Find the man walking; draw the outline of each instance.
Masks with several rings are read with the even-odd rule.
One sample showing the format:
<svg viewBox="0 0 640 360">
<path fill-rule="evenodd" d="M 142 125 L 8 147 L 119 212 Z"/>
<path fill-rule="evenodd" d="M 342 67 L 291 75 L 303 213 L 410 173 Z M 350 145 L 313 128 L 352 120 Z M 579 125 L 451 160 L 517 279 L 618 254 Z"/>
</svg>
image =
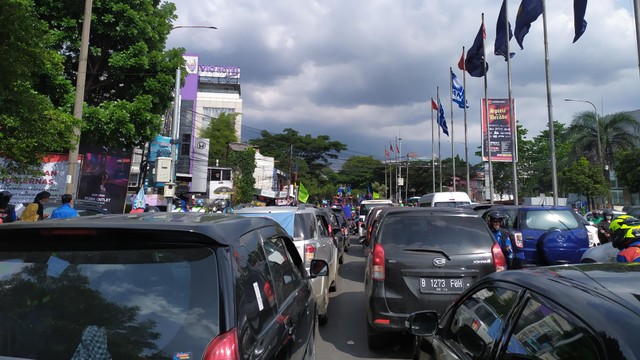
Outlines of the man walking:
<svg viewBox="0 0 640 360">
<path fill-rule="evenodd" d="M 72 199 L 72 195 L 68 194 L 63 194 L 61 200 L 63 204 L 59 207 L 53 210 L 50 219 L 70 218 L 77 217 L 79 213 L 69 205 Z"/>
</svg>

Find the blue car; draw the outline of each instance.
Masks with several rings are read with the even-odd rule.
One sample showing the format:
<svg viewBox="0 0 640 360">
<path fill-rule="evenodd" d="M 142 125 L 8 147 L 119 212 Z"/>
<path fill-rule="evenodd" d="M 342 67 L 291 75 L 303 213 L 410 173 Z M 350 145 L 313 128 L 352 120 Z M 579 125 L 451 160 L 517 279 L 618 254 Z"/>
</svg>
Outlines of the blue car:
<svg viewBox="0 0 640 360">
<path fill-rule="evenodd" d="M 589 234 L 583 222 L 571 207 L 559 206 L 502 205 L 501 205 L 488 208 L 483 215 L 484 219 L 490 211 L 497 210 L 505 216 L 505 227 L 511 232 L 515 255 L 513 268 L 551 265 L 580 263 L 583 253 L 589 249 Z"/>
</svg>

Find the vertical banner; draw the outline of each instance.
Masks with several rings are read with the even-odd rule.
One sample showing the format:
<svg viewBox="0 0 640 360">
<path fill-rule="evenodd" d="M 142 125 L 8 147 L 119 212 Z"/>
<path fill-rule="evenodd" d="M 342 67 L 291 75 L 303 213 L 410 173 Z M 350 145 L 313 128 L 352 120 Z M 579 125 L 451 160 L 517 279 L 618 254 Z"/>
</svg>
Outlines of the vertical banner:
<svg viewBox="0 0 640 360">
<path fill-rule="evenodd" d="M 488 154 L 487 150 L 491 148 L 491 162 L 511 162 L 513 158 L 513 152 L 514 148 L 511 134 L 512 126 L 515 126 L 515 110 L 515 99 L 512 99 L 512 112 L 514 119 L 510 118 L 508 99 L 488 99 L 489 123 L 489 128 L 487 132 L 486 123 L 485 101 L 484 97 L 481 101 L 482 123 L 482 161 L 488 161 Z M 491 146 L 487 146 L 487 133 L 488 131 Z"/>
<path fill-rule="evenodd" d="M 111 213 L 123 213 L 125 205 L 130 172 L 132 150 L 116 151 L 104 148 L 96 149 L 85 149 L 84 154 L 84 158 L 80 172 L 80 179 L 77 194 L 77 199 L 94 201 L 102 203 Z"/>
<path fill-rule="evenodd" d="M 209 153 L 210 139 L 204 138 L 195 138 L 195 145 L 192 150 L 193 151 L 192 162 L 192 180 L 190 188 L 190 192 L 195 193 L 200 193 L 205 194 L 207 191 L 207 181 L 208 169 Z"/>
</svg>

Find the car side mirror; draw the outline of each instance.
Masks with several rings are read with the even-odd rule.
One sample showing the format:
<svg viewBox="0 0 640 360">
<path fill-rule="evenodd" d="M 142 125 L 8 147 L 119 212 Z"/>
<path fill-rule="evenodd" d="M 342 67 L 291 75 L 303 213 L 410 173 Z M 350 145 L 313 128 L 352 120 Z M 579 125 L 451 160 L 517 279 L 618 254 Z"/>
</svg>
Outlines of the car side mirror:
<svg viewBox="0 0 640 360">
<path fill-rule="evenodd" d="M 436 331 L 438 326 L 438 317 L 437 312 L 433 311 L 422 311 L 411 314 L 408 318 L 406 322 L 407 327 L 411 334 L 418 336 L 429 336 L 434 335 Z"/>
<path fill-rule="evenodd" d="M 461 326 L 457 334 L 457 339 L 459 344 L 463 346 L 475 359 L 479 358 L 483 355 L 486 350 L 487 344 L 478 333 L 472 329 L 469 325 L 466 324 Z"/>
<path fill-rule="evenodd" d="M 313 259 L 312 261 L 311 259 L 309 274 L 311 278 L 314 278 L 320 276 L 327 276 L 328 274 L 328 265 L 326 261 L 318 259 Z"/>
</svg>

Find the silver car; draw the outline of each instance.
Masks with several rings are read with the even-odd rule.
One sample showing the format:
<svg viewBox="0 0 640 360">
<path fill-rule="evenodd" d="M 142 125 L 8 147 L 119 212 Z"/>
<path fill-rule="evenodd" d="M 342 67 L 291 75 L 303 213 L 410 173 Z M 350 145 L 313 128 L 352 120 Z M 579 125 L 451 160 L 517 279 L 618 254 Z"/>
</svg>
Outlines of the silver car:
<svg viewBox="0 0 640 360">
<path fill-rule="evenodd" d="M 329 293 L 336 290 L 338 263 L 338 249 L 330 232 L 326 216 L 322 214 L 320 210 L 312 206 L 302 205 L 298 207 L 274 206 L 241 208 L 234 212 L 239 215 L 257 217 L 269 217 L 278 222 L 293 238 L 296 247 L 305 264 L 308 272 L 311 260 L 318 259 L 326 261 L 329 267 L 329 276 L 318 277 L 311 280 L 313 290 L 318 306 L 318 316 L 319 324 L 324 325 L 328 320 Z"/>
</svg>

